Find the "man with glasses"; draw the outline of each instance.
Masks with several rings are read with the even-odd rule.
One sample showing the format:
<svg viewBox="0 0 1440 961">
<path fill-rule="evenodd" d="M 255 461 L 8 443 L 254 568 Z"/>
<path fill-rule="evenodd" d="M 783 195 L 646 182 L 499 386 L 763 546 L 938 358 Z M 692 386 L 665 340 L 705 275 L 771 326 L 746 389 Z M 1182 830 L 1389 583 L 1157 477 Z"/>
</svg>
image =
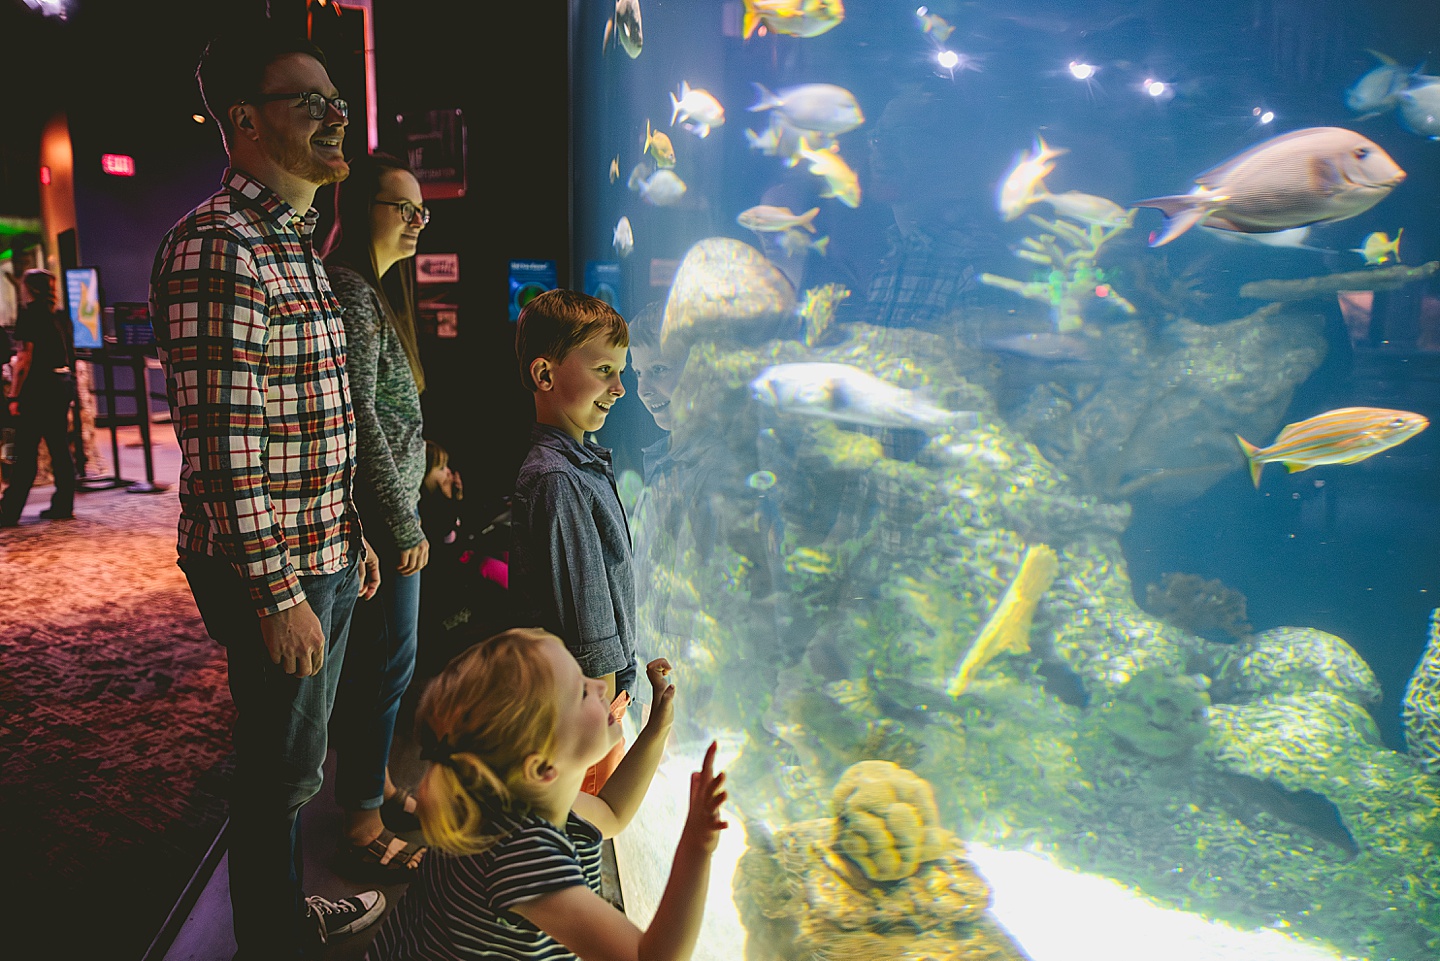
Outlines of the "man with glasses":
<svg viewBox="0 0 1440 961">
<path fill-rule="evenodd" d="M 230 894 L 239 959 L 291 959 L 317 956 L 326 940 L 360 931 L 378 919 L 386 904 L 380 891 L 368 891 L 336 901 L 303 895 L 299 809 L 320 790 L 331 713 L 355 602 L 374 595 L 380 581 L 379 561 L 364 542 L 352 494 L 356 445 L 339 306 L 313 245 L 316 188 L 345 179 L 349 169 L 342 152 L 349 108 L 329 79 L 322 52 L 302 37 L 291 37 L 264 20 L 248 28 L 231 28 L 208 45 L 196 70 L 200 91 L 221 132 L 230 163 L 219 190 L 178 222 L 160 243 L 151 279 L 151 309 L 182 457 L 178 557 L 210 636 L 227 648 L 229 686 L 235 706 L 234 745 L 236 761 L 228 837 Z"/>
</svg>

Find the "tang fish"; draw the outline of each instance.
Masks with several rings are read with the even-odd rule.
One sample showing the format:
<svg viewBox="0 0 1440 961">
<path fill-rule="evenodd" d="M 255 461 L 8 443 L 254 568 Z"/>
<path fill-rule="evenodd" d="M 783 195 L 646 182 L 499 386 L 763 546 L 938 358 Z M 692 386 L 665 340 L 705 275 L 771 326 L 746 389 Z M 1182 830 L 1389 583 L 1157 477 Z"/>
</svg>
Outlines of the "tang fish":
<svg viewBox="0 0 1440 961">
<path fill-rule="evenodd" d="M 919 6 L 915 13 L 923 32 L 934 37 L 938 43 L 944 44 L 955 28 L 937 14 L 931 13 L 926 6 Z"/>
<path fill-rule="evenodd" d="M 1405 173 L 1379 145 L 1354 131 L 1335 127 L 1313 127 L 1293 131 L 1265 141 L 1194 177 L 1197 186 L 1188 194 L 1144 199 L 1129 205 L 1158 208 L 1167 215 L 1160 231 L 1149 240 L 1152 248 L 1168 243 L 1199 222 L 1218 229 L 1249 233 L 1262 233 L 1351 218 L 1374 206 L 1405 178 Z"/>
<path fill-rule="evenodd" d="M 819 195 L 825 198 L 835 198 L 851 208 L 859 207 L 861 197 L 861 189 L 857 175 L 840 156 L 837 143 L 827 150 L 811 150 L 802 136 L 798 153 L 800 157 L 809 163 L 808 171 L 825 179 L 828 188 Z"/>
<path fill-rule="evenodd" d="M 1264 463 L 1281 462 L 1293 473 L 1321 465 L 1355 463 L 1400 444 L 1424 430 L 1428 425 L 1428 418 L 1412 412 L 1368 407 L 1335 409 L 1284 427 L 1269 447 L 1259 448 L 1236 435 L 1248 463 L 1253 482 L 1258 490 Z"/>
<path fill-rule="evenodd" d="M 749 112 L 773 111 L 791 127 L 803 133 L 812 132 L 834 137 L 859 127 L 865 119 L 862 109 L 852 93 L 844 87 L 826 83 L 808 83 L 772 92 L 762 84 L 753 83 L 757 93 L 757 102 L 749 108 Z M 807 138 L 813 143 L 817 138 L 812 136 Z"/>
<path fill-rule="evenodd" d="M 1436 140 L 1440 140 L 1440 77 L 1423 76 L 1414 78 L 1420 83 L 1414 83 L 1398 95 L 1401 121 L 1411 132 Z"/>
<path fill-rule="evenodd" d="M 676 163 L 676 157 L 673 145 L 668 135 L 661 131 L 652 128 L 647 118 L 647 131 L 642 150 L 653 158 L 657 167 L 662 168 L 674 167 Z"/>
<path fill-rule="evenodd" d="M 669 94 L 672 104 L 672 118 L 669 126 L 674 126 L 677 121 L 684 127 L 703 139 L 709 135 L 711 129 L 724 124 L 724 108 L 716 98 L 707 91 L 689 86 L 688 82 L 682 80 L 679 96 L 674 93 Z"/>
<path fill-rule="evenodd" d="M 775 33 L 804 38 L 817 36 L 837 26 L 844 18 L 843 0 L 744 0 L 744 15 L 742 23 L 742 39 L 748 39 L 762 23 Z"/>
<path fill-rule="evenodd" d="M 1373 232 L 1364 239 L 1361 248 L 1357 248 L 1352 251 L 1362 255 L 1367 265 L 1378 265 L 1383 264 L 1392 259 L 1399 261 L 1399 247 L 1403 233 L 1402 227 L 1392 242 L 1385 232 Z"/>
<path fill-rule="evenodd" d="M 659 169 L 639 183 L 637 190 L 644 201 L 655 206 L 663 207 L 672 206 L 678 203 L 688 189 L 683 180 L 670 169 Z"/>
<path fill-rule="evenodd" d="M 1387 111 L 1397 106 L 1400 94 L 1412 73 L 1418 73 L 1420 68 L 1411 71 L 1401 67 L 1394 59 L 1371 49 L 1370 54 L 1380 61 L 1380 65 L 1373 68 L 1346 90 L 1345 101 L 1348 108 L 1361 116 L 1356 119 L 1365 119 Z"/>
<path fill-rule="evenodd" d="M 925 400 L 915 391 L 897 387 L 860 368 L 845 364 L 821 362 L 801 362 L 769 366 L 749 384 L 753 398 L 781 413 L 794 414 L 874 427 L 967 430 L 978 424 L 978 414 L 972 411 L 953 411 L 938 407 Z"/>
<path fill-rule="evenodd" d="M 633 229 L 627 216 L 622 216 L 617 223 L 614 232 L 613 245 L 620 257 L 624 258 L 632 252 L 634 245 Z"/>
<path fill-rule="evenodd" d="M 767 205 L 758 205 L 741 212 L 737 217 L 737 221 L 740 225 L 758 233 L 769 232 L 780 232 L 795 228 L 802 228 L 810 233 L 816 233 L 813 221 L 819 212 L 819 207 L 812 208 L 803 214 L 796 214 L 787 207 Z"/>
<path fill-rule="evenodd" d="M 1033 152 L 1026 151 L 1019 155 L 1002 182 L 997 198 L 997 208 L 1006 221 L 1014 220 L 1029 206 L 1038 200 L 1040 194 L 1048 194 L 1042 179 L 1054 169 L 1053 159 L 1069 151 L 1065 148 L 1050 148 L 1041 137 L 1037 137 Z"/>
<path fill-rule="evenodd" d="M 1035 195 L 1034 201 L 1048 203 L 1058 215 L 1086 223 L 1109 227 L 1130 225 L 1134 217 L 1134 211 L 1129 211 L 1107 198 L 1075 191 L 1069 191 L 1059 194 L 1044 192 Z"/>
<path fill-rule="evenodd" d="M 609 50 L 613 42 L 618 42 L 632 60 L 637 58 L 642 51 L 643 43 L 640 0 L 616 0 L 614 13 L 606 24 L 602 47 L 605 52 Z"/>
<path fill-rule="evenodd" d="M 826 236 L 816 238 L 799 229 L 791 228 L 780 233 L 776 242 L 782 251 L 788 256 L 794 257 L 812 249 L 822 256 L 825 256 L 830 238 Z"/>
</svg>

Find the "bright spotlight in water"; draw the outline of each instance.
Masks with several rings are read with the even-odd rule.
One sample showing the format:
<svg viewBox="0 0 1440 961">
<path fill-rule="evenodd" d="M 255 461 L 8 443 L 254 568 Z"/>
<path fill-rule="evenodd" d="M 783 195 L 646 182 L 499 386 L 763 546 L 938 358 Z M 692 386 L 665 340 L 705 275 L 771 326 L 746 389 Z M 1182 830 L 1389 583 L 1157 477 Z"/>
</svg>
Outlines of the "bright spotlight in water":
<svg viewBox="0 0 1440 961">
<path fill-rule="evenodd" d="M 1260 117 L 1260 123 L 1265 124 L 1271 123 L 1274 119 L 1274 115 L 1273 111 L 1269 111 L 1267 110 L 1262 113 Z"/>
<path fill-rule="evenodd" d="M 1094 65 L 1078 61 L 1071 61 L 1068 65 L 1069 71 L 1074 78 L 1078 80 L 1089 80 L 1095 76 L 1097 69 Z"/>
<path fill-rule="evenodd" d="M 960 65 L 960 57 L 956 52 L 946 49 L 942 49 L 936 56 L 937 63 L 940 67 L 953 73 L 956 68 Z"/>
<path fill-rule="evenodd" d="M 1145 91 L 1152 97 L 1161 97 L 1168 91 L 1168 85 L 1163 82 L 1156 80 L 1147 80 L 1144 84 Z"/>
</svg>

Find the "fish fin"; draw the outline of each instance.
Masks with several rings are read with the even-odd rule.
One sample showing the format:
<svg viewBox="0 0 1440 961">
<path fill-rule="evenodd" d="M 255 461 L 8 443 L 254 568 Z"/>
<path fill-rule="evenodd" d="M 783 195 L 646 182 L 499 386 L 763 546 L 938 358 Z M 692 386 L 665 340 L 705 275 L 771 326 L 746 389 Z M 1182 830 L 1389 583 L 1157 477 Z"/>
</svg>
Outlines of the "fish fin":
<svg viewBox="0 0 1440 961">
<path fill-rule="evenodd" d="M 670 126 L 674 127 L 680 111 L 681 100 L 671 91 L 670 96 L 672 103 L 672 117 L 670 122 Z"/>
<path fill-rule="evenodd" d="M 742 23 L 742 40 L 749 39 L 760 22 L 760 18 L 757 12 L 754 4 L 754 0 L 744 0 L 744 13 Z"/>
<path fill-rule="evenodd" d="M 752 86 L 756 87 L 757 99 L 755 104 L 747 109 L 751 112 L 757 112 L 772 109 L 780 105 L 782 101 L 764 85 L 757 82 L 752 82 Z"/>
<path fill-rule="evenodd" d="M 1290 473 L 1294 473 L 1304 471 L 1309 469 L 1314 465 L 1306 463 L 1293 461 L 1285 461 L 1284 464 Z"/>
<path fill-rule="evenodd" d="M 826 250 L 831 237 L 827 236 L 820 238 L 810 246 L 822 256 L 826 256 Z"/>
<path fill-rule="evenodd" d="M 1347 182 L 1343 173 L 1332 160 L 1322 157 L 1314 157 L 1311 161 L 1311 175 L 1318 188 L 1316 192 L 1322 196 L 1329 197 L 1333 196 L 1341 190 Z"/>
<path fill-rule="evenodd" d="M 1258 490 L 1260 486 L 1260 478 L 1264 463 L 1255 456 L 1260 448 L 1248 442 L 1237 433 L 1236 438 L 1247 461 L 1254 486 Z"/>
<path fill-rule="evenodd" d="M 1397 61 L 1385 54 L 1370 48 L 1366 48 L 1366 52 L 1370 54 L 1383 64 L 1393 66 L 1398 65 Z"/>
<path fill-rule="evenodd" d="M 819 212 L 819 206 L 812 208 L 803 215 L 803 220 L 801 224 L 807 231 L 813 234 L 817 232 L 813 224 L 813 220 Z"/>
<path fill-rule="evenodd" d="M 1127 205 L 1133 207 L 1147 207 L 1159 209 L 1166 215 L 1160 231 L 1149 241 L 1149 247 L 1157 247 L 1168 243 L 1201 221 L 1208 212 L 1208 205 L 1194 194 L 1188 194 L 1146 199 Z"/>
<path fill-rule="evenodd" d="M 602 44 L 602 54 L 608 53 L 611 46 L 612 36 L 616 36 L 615 20 L 613 16 L 606 22 Z"/>
</svg>

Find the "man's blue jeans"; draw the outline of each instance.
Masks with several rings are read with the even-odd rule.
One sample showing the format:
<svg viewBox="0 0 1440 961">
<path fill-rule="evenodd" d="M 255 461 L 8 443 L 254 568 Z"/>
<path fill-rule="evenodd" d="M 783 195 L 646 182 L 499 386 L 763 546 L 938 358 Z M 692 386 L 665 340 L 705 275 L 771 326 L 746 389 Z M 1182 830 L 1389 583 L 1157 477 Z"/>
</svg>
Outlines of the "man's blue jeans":
<svg viewBox="0 0 1440 961">
<path fill-rule="evenodd" d="M 236 762 L 227 841 L 234 933 L 243 958 L 304 958 L 318 950 L 316 921 L 306 918 L 299 811 L 321 788 L 327 749 L 327 726 L 341 672 L 352 612 L 358 596 L 361 566 L 356 555 L 342 572 L 300 578 L 308 603 L 322 625 L 328 644 L 321 672 L 306 678 L 287 674 L 269 659 L 246 585 L 227 562 L 213 558 L 185 557 L 181 563 L 209 634 L 227 648 L 229 688 L 237 711 L 233 737 Z"/>
<path fill-rule="evenodd" d="M 382 583 L 377 596 L 356 606 L 332 727 L 332 742 L 336 752 L 335 795 L 338 803 L 345 811 L 376 810 L 383 804 L 386 771 L 400 706 L 414 673 L 417 657 L 421 572 L 404 576 L 398 574 L 399 552 L 372 541 L 381 561 Z"/>
</svg>

